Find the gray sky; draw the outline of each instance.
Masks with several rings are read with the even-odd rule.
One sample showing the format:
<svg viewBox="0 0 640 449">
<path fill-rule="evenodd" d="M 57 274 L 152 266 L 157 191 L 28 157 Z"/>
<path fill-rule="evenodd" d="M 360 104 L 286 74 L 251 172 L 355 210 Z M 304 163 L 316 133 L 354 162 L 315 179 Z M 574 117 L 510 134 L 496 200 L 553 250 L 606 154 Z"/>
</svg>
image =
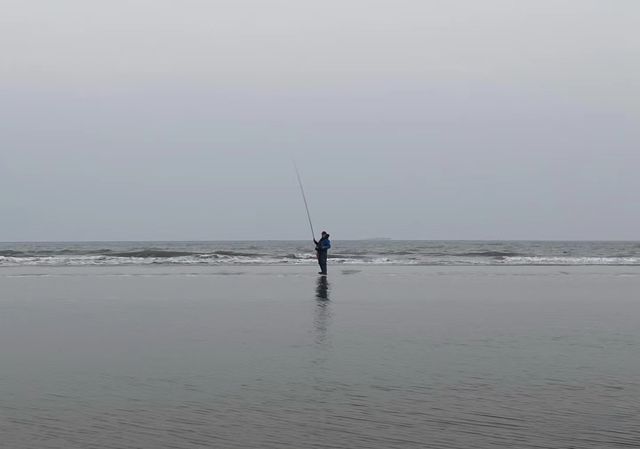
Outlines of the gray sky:
<svg viewBox="0 0 640 449">
<path fill-rule="evenodd" d="M 640 226 L 640 0 L 387 0 L 287 0 L 109 0 L 0 0 L 0 205 L 2 212 L 0 240 L 308 239 L 309 230 L 292 163 L 294 156 L 301 170 L 316 230 L 328 229 L 336 240 L 383 236 L 412 239 L 638 239 Z"/>
</svg>

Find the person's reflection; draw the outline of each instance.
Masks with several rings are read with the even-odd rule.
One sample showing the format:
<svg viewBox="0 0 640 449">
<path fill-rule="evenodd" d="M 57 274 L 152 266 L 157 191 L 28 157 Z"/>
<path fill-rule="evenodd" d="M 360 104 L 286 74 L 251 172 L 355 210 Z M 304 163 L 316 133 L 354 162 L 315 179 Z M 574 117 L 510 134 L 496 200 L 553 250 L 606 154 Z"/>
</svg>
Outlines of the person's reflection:
<svg viewBox="0 0 640 449">
<path fill-rule="evenodd" d="M 318 346 L 326 346 L 328 343 L 328 325 L 331 317 L 330 302 L 330 297 L 329 292 L 331 288 L 326 276 L 319 276 L 317 280 L 316 289 L 316 307 L 314 321 L 315 332 L 316 336 L 315 341 Z"/>
<path fill-rule="evenodd" d="M 329 283 L 326 276 L 319 276 L 317 280 L 316 293 L 316 297 L 318 300 L 329 301 Z"/>
</svg>

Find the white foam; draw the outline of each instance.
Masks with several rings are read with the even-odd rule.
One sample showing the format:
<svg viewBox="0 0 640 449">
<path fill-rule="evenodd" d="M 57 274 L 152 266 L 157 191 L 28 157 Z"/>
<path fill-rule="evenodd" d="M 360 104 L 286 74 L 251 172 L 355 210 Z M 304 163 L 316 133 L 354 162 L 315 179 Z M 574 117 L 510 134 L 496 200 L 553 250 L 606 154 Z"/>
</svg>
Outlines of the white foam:
<svg viewBox="0 0 640 449">
<path fill-rule="evenodd" d="M 640 258 L 636 257 L 560 257 L 556 256 L 554 257 L 549 256 L 545 257 L 539 256 L 519 256 L 515 257 L 505 257 L 502 263 L 509 265 L 640 265 Z"/>
<path fill-rule="evenodd" d="M 315 254 L 299 253 L 295 257 L 280 255 L 261 256 L 249 255 L 218 255 L 214 257 L 202 257 L 202 255 L 194 255 L 170 257 L 127 257 L 103 255 L 66 255 L 21 257 L 9 256 L 0 256 L 0 266 L 110 266 L 133 265 L 176 265 L 209 266 L 260 265 L 311 265 L 316 263 Z M 421 259 L 412 258 L 408 259 L 385 257 L 381 255 L 372 255 L 368 258 L 343 256 L 330 258 L 329 264 L 358 265 L 445 265 L 453 266 L 476 265 L 591 265 L 640 265 L 640 257 L 579 257 L 557 256 L 514 256 L 501 259 L 445 257 L 432 257 Z"/>
</svg>

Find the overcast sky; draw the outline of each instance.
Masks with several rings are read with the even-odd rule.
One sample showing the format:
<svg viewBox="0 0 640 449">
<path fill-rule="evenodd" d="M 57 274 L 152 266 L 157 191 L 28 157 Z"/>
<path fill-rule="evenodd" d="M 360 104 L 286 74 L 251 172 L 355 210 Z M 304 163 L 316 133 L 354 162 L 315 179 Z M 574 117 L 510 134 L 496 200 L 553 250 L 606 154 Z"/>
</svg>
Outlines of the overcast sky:
<svg viewBox="0 0 640 449">
<path fill-rule="evenodd" d="M 0 240 L 143 240 L 304 239 L 310 234 L 291 158 L 298 160 L 316 229 L 328 229 L 335 239 L 386 237 L 402 239 L 639 239 L 640 223 L 640 0 L 323 0 L 109 0 L 0 0 Z"/>
</svg>

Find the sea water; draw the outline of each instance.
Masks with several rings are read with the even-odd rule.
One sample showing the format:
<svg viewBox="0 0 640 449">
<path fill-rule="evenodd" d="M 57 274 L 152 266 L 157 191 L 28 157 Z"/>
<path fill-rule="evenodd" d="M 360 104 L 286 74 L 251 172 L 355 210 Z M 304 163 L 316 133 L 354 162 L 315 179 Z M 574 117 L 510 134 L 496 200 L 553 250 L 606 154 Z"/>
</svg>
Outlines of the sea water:
<svg viewBox="0 0 640 449">
<path fill-rule="evenodd" d="M 328 277 L 317 276 L 310 264 L 208 264 L 136 263 L 84 266 L 24 264 L 0 267 L 0 446 L 10 448 L 369 448 L 607 448 L 639 446 L 640 378 L 640 300 L 640 267 L 634 265 L 530 266 L 499 265 L 400 265 L 372 263 L 330 264 Z M 199 244 L 82 244 L 77 247 L 104 245 L 110 252 L 179 251 Z M 574 249 L 570 257 L 629 257 L 623 244 L 595 244 L 586 256 Z M 22 257 L 65 257 L 59 248 L 23 245 L 10 250 L 23 252 Z M 208 250 L 265 253 L 274 243 L 234 243 L 232 247 Z M 507 243 L 480 258 L 518 257 L 495 253 L 522 253 L 521 244 Z M 465 242 L 464 252 L 488 252 L 492 244 L 482 243 L 472 251 Z M 206 254 L 209 243 L 191 252 Z M 52 256 L 43 256 L 42 251 L 59 251 Z M 363 246 L 354 243 L 350 255 Z M 368 247 L 366 255 L 381 255 Z"/>
<path fill-rule="evenodd" d="M 330 258 L 332 264 L 404 265 L 640 265 L 640 242 L 577 242 L 555 241 L 406 241 L 381 239 L 377 240 L 347 241 L 334 240 Z M 214 241 L 210 242 L 112 242 L 0 243 L 0 266 L 40 265 L 55 266 L 164 264 L 169 265 L 240 265 L 311 264 L 315 262 L 313 242 L 291 241 Z"/>
</svg>

